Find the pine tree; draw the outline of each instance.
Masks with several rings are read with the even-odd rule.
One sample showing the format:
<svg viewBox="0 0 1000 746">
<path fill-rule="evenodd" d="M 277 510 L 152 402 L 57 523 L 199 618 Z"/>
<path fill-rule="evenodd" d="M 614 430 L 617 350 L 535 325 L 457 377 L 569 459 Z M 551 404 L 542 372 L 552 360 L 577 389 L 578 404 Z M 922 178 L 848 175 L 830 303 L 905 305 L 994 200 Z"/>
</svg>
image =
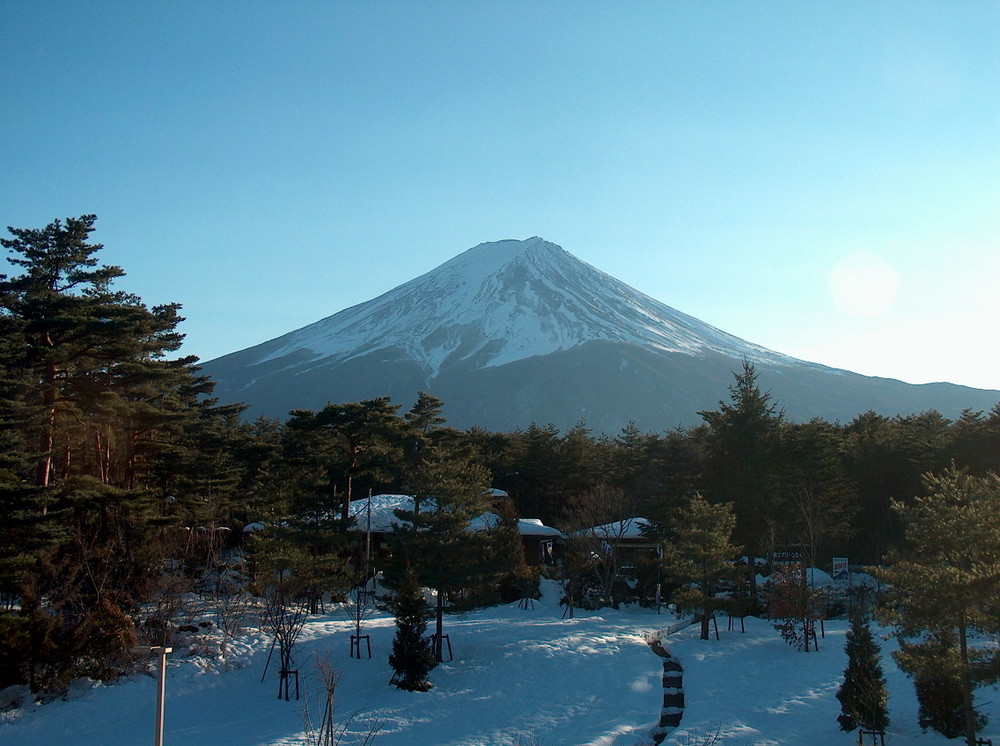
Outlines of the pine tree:
<svg viewBox="0 0 1000 746">
<path fill-rule="evenodd" d="M 437 596 L 435 615 L 434 651 L 437 660 L 442 660 L 443 618 L 447 595 L 453 590 L 474 587 L 495 575 L 497 569 L 488 565 L 490 536 L 484 532 L 473 532 L 470 528 L 471 520 L 483 513 L 487 507 L 485 496 L 488 485 L 488 474 L 484 468 L 472 462 L 467 454 L 457 450 L 435 448 L 417 465 L 409 476 L 414 498 L 414 511 L 395 511 L 400 523 L 395 529 L 393 567 L 386 568 L 387 583 L 391 586 L 397 583 L 404 565 L 412 567 L 422 585 L 435 589 Z"/>
<path fill-rule="evenodd" d="M 399 438 L 401 421 L 396 415 L 399 405 L 390 404 L 390 397 L 379 397 L 374 399 L 338 404 L 328 404 L 318 412 L 307 410 L 294 410 L 287 424 L 289 431 L 299 436 L 297 443 L 306 449 L 300 456 L 309 456 L 317 467 L 325 471 L 320 480 L 325 479 L 327 510 L 338 504 L 341 522 L 346 526 L 350 519 L 350 506 L 354 498 L 355 482 L 361 475 L 376 473 Z"/>
<path fill-rule="evenodd" d="M 992 635 L 1000 632 L 1000 575 L 997 571 L 997 558 L 1000 554 L 1000 477 L 990 474 L 983 478 L 971 476 L 952 467 L 939 476 L 929 475 L 925 478 L 929 495 L 914 498 L 911 505 L 893 503 L 905 523 L 907 548 L 891 557 L 891 565 L 876 572 L 878 577 L 888 585 L 888 593 L 876 611 L 881 621 L 895 625 L 902 645 L 894 656 L 902 669 L 919 681 L 943 673 L 958 684 L 961 694 L 965 738 L 968 746 L 975 746 L 976 733 L 983 723 L 974 706 L 974 688 L 996 681 L 1000 674 L 1000 652 L 988 647 L 975 648 L 972 643 L 975 634 Z"/>
<path fill-rule="evenodd" d="M 716 596 L 721 584 L 736 577 L 740 570 L 732 563 L 740 551 L 731 538 L 736 523 L 731 504 L 710 505 L 700 494 L 696 494 L 687 505 L 676 513 L 670 540 L 666 543 L 664 561 L 667 578 L 680 585 L 672 597 L 680 611 L 692 610 L 701 613 L 701 639 L 709 640 L 709 619 L 713 612 L 726 605 L 726 600 Z"/>
<path fill-rule="evenodd" d="M 702 432 L 705 451 L 703 476 L 704 492 L 711 502 L 732 502 L 736 518 L 736 539 L 750 558 L 748 570 L 752 602 L 756 602 L 756 580 L 753 557 L 768 548 L 769 526 L 776 518 L 774 498 L 778 448 L 783 415 L 772 402 L 770 392 L 762 392 L 758 384 L 759 375 L 753 364 L 744 360 L 742 372 L 735 374 L 735 382 L 730 388 L 730 401 L 720 401 L 718 410 L 698 412 L 707 425 Z"/>
<path fill-rule="evenodd" d="M 886 680 L 883 675 L 880 660 L 880 651 L 868 624 L 858 613 L 851 618 L 851 626 L 846 636 L 845 651 L 848 657 L 848 665 L 844 672 L 844 681 L 836 695 L 841 705 L 842 714 L 837 718 L 842 730 L 849 731 L 859 728 L 870 730 L 884 731 L 888 725 Z"/>
<path fill-rule="evenodd" d="M 203 454 L 208 451 L 206 437 L 223 414 L 209 398 L 212 382 L 197 374 L 194 357 L 166 359 L 181 346 L 177 304 L 148 308 L 136 297 L 111 286 L 124 272 L 118 267 L 100 265 L 96 253 L 103 247 L 89 241 L 96 217 L 89 215 L 53 222 L 41 230 L 10 228 L 13 238 L 0 240 L 20 274 L 0 277 L 0 415 L 3 445 L 9 448 L 0 465 L 0 537 L 14 536 L 14 551 L 0 550 L 0 589 L 16 600 L 0 612 L 0 622 L 17 646 L 7 673 L 28 678 L 33 689 L 59 686 L 69 677 L 83 675 L 109 679 L 122 669 L 140 608 L 162 564 L 163 544 L 158 527 L 168 519 L 163 508 L 168 487 L 160 485 L 167 462 L 184 449 Z M 202 479 L 213 472 L 201 463 Z"/>
<path fill-rule="evenodd" d="M 440 415 L 442 403 L 434 397 L 421 393 L 417 402 L 405 418 L 406 427 L 400 438 L 403 443 L 405 471 L 402 481 L 403 487 L 414 498 L 413 510 L 398 510 L 394 512 L 400 523 L 395 527 L 392 564 L 385 571 L 387 586 L 395 586 L 408 566 L 415 572 L 419 583 L 436 591 L 434 650 L 436 660 L 442 661 L 443 624 L 446 602 L 451 591 L 475 588 L 496 577 L 501 569 L 490 565 L 492 538 L 490 532 L 471 530 L 471 521 L 487 510 L 486 492 L 489 486 L 489 472 L 474 461 L 472 453 L 456 431 L 444 426 L 445 418 Z"/>
<path fill-rule="evenodd" d="M 437 665 L 431 640 L 425 635 L 430 612 L 412 567 L 406 567 L 393 594 L 391 609 L 395 617 L 395 631 L 389 663 L 394 672 L 393 682 L 397 687 L 410 691 L 427 691 L 432 685 L 427 680 L 428 673 Z"/>
<path fill-rule="evenodd" d="M 931 729 L 949 738 L 957 738 L 965 734 L 965 717 L 962 685 L 955 638 L 951 631 L 941 631 L 927 635 L 917 644 L 900 641 L 900 653 L 907 661 L 908 670 L 916 670 L 914 677 L 914 687 L 918 702 L 918 723 L 923 730 Z M 986 724 L 985 717 L 975 712 L 977 730 Z"/>
<path fill-rule="evenodd" d="M 848 480 L 842 454 L 842 436 L 837 426 L 815 419 L 807 423 L 784 424 L 781 435 L 781 473 L 778 479 L 778 496 L 783 508 L 782 520 L 785 539 L 801 546 L 806 566 L 817 566 L 832 542 L 845 542 L 854 532 L 851 527 L 851 519 L 857 511 L 854 492 Z"/>
</svg>

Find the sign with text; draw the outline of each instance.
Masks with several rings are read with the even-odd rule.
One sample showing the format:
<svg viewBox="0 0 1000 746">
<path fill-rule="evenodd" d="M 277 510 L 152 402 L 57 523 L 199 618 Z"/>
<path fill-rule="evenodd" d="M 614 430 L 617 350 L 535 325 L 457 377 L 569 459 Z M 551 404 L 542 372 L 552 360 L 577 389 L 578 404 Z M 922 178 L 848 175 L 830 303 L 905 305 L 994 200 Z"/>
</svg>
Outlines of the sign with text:
<svg viewBox="0 0 1000 746">
<path fill-rule="evenodd" d="M 849 570 L 848 565 L 848 558 L 844 557 L 834 557 L 832 565 L 832 577 L 835 579 L 847 579 Z"/>
<path fill-rule="evenodd" d="M 802 553 L 800 549 L 785 549 L 783 550 L 777 550 L 772 553 L 772 562 L 777 565 L 784 564 L 794 564 L 802 562 Z"/>
</svg>

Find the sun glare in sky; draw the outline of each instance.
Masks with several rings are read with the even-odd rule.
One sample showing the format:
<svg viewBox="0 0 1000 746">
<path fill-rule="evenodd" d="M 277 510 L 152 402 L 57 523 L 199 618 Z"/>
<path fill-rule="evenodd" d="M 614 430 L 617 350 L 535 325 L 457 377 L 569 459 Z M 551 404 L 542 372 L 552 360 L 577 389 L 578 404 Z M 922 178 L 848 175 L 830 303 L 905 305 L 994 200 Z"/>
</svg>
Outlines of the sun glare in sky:
<svg viewBox="0 0 1000 746">
<path fill-rule="evenodd" d="M 835 304 L 842 313 L 852 316 L 866 318 L 881 316 L 889 311 L 896 299 L 899 287 L 899 277 L 890 264 L 877 255 L 869 252 L 856 252 L 846 256 L 835 264 L 830 273 L 830 286 Z"/>
</svg>

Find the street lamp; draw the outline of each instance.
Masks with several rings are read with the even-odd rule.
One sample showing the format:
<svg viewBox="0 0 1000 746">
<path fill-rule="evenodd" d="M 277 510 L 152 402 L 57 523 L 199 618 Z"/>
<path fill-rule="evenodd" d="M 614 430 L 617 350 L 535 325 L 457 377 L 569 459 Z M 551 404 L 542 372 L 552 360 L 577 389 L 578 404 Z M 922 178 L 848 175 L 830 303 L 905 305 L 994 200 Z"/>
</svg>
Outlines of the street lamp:
<svg viewBox="0 0 1000 746">
<path fill-rule="evenodd" d="M 165 691 L 166 665 L 166 655 L 172 651 L 172 647 L 156 646 L 136 646 L 131 649 L 132 654 L 143 655 L 159 654 L 159 671 L 157 697 L 157 707 L 155 727 L 154 746 L 163 746 L 163 738 L 164 707 Z"/>
</svg>

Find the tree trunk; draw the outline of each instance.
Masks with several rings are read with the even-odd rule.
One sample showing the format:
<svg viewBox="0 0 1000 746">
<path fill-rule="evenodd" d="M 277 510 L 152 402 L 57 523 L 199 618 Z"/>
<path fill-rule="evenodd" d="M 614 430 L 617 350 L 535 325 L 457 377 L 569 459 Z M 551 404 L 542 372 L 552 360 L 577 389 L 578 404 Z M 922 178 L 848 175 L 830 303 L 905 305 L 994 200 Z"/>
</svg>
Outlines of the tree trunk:
<svg viewBox="0 0 1000 746">
<path fill-rule="evenodd" d="M 963 615 L 958 628 L 959 633 L 960 653 L 962 668 L 960 680 L 961 684 L 967 746 L 976 746 L 977 739 L 976 735 L 977 725 L 972 693 L 972 684 L 970 680 L 967 639 L 967 629 Z"/>
<path fill-rule="evenodd" d="M 346 525 L 350 518 L 350 509 L 352 498 L 352 477 L 351 472 L 349 469 L 346 481 L 346 487 L 345 498 L 342 510 L 342 522 Z"/>
<path fill-rule="evenodd" d="M 702 582 L 702 615 L 700 635 L 700 639 L 705 640 L 709 640 L 709 604 L 711 596 L 708 580 L 703 575 Z"/>
<path fill-rule="evenodd" d="M 445 589 L 439 587 L 437 590 L 436 615 L 434 645 L 434 657 L 437 662 L 442 662 L 443 658 L 442 652 L 443 640 L 443 618 Z"/>
<path fill-rule="evenodd" d="M 48 487 L 51 481 L 52 465 L 52 451 L 54 443 L 55 413 L 54 408 L 50 408 L 48 419 L 46 426 L 41 435 L 39 445 L 40 460 L 38 466 L 36 474 L 36 485 L 42 487 Z"/>
<path fill-rule="evenodd" d="M 46 422 L 40 438 L 39 450 L 40 458 L 36 475 L 36 485 L 42 487 L 48 487 L 51 481 L 56 413 L 57 387 L 56 389 L 57 369 L 53 363 L 48 363 L 45 368 L 42 398 L 44 408 L 46 412 Z M 43 508 L 43 514 L 48 511 Z"/>
<path fill-rule="evenodd" d="M 100 429 L 95 427 L 93 436 L 94 440 L 95 457 L 99 480 L 104 484 L 108 484 L 108 477 L 104 457 L 104 451 Z"/>
</svg>

